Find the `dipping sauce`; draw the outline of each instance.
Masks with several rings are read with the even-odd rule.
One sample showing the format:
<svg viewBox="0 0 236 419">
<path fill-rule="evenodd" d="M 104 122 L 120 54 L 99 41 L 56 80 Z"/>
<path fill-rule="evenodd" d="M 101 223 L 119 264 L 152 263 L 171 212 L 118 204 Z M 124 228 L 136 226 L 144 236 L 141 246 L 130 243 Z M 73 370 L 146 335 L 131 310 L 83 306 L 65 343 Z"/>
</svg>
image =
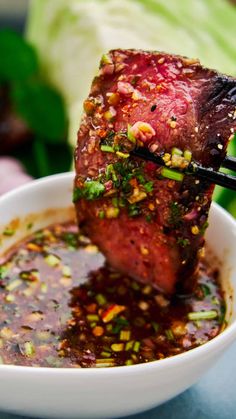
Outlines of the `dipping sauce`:
<svg viewBox="0 0 236 419">
<path fill-rule="evenodd" d="M 184 352 L 203 344 L 215 337 L 224 328 L 225 304 L 222 291 L 218 281 L 218 271 L 208 266 L 206 260 L 201 262 L 196 288 L 193 295 L 186 297 L 175 296 L 170 300 L 149 285 L 143 285 L 115 271 L 105 264 L 104 258 L 87 238 L 78 233 L 77 226 L 72 223 L 52 225 L 35 233 L 11 249 L 0 261 L 0 363 L 41 367 L 107 367 L 138 364 L 161 359 Z"/>
</svg>

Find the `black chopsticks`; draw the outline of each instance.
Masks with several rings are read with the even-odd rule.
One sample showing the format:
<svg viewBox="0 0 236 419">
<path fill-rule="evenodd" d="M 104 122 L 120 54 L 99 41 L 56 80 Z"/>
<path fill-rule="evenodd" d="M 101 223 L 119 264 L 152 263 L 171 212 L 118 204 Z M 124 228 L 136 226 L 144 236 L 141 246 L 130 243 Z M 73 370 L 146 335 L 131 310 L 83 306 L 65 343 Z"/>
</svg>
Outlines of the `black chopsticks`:
<svg viewBox="0 0 236 419">
<path fill-rule="evenodd" d="M 204 179 L 210 182 L 232 190 L 236 190 L 236 178 L 232 175 L 226 174 L 221 172 L 217 172 L 210 168 L 203 167 L 198 162 L 191 161 L 186 168 L 181 170 L 176 168 L 170 168 L 173 172 L 177 172 L 188 175 L 193 175 L 200 178 Z M 133 150 L 130 154 L 134 156 L 138 157 L 144 160 L 151 161 L 158 165 L 166 167 L 166 164 L 161 155 L 157 155 L 144 148 L 140 147 Z M 231 170 L 236 171 L 236 158 L 229 156 L 227 156 L 222 163 L 221 167 L 227 168 Z"/>
<path fill-rule="evenodd" d="M 222 164 L 222 167 L 235 171 L 236 171 L 236 157 L 228 156 L 227 155 Z"/>
</svg>

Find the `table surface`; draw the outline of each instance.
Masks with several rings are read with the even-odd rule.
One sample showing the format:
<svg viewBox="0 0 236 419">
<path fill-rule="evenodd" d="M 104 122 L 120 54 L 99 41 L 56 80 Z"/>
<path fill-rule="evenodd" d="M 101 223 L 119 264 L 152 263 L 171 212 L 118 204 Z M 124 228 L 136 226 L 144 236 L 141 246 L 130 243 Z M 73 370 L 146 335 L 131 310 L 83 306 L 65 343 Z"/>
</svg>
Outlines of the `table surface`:
<svg viewBox="0 0 236 419">
<path fill-rule="evenodd" d="M 222 357 L 214 367 L 195 385 L 177 397 L 166 403 L 156 408 L 140 414 L 129 416 L 129 419 L 232 419 L 236 418 L 236 342 Z M 23 419 L 23 417 L 9 414 L 1 412 L 0 419 Z"/>
<path fill-rule="evenodd" d="M 219 419 L 232 419 L 236 418 L 236 342 L 223 356 L 218 362 L 199 382 L 179 396 L 168 402 L 156 408 L 140 414 L 129 416 L 129 419 Z M 0 12 L 0 27 L 10 26 L 22 31 L 23 27 L 23 21 L 21 16 L 17 20 L 15 16 L 10 17 L 6 16 L 2 17 Z M 23 419 L 23 417 L 0 412 L 0 419 Z"/>
</svg>

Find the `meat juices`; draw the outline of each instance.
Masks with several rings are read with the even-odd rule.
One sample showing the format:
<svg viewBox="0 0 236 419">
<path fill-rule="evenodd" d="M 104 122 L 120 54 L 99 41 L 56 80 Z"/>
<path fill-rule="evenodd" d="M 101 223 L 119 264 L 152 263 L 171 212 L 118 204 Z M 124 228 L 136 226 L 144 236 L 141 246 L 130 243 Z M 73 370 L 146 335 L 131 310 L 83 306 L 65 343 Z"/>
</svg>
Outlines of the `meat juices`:
<svg viewBox="0 0 236 419">
<path fill-rule="evenodd" d="M 143 161 L 129 155 L 129 150 L 136 144 L 145 146 L 151 151 L 164 156 L 168 168 L 169 163 L 179 166 L 187 164 L 192 159 L 207 167 L 218 169 L 226 153 L 226 147 L 236 128 L 236 80 L 202 67 L 198 60 L 156 52 L 150 52 L 131 50 L 114 50 L 102 57 L 99 74 L 93 81 L 89 97 L 84 103 L 84 114 L 78 134 L 78 141 L 75 156 L 76 173 L 74 195 L 78 220 L 80 227 L 100 249 L 113 267 L 142 282 L 149 282 L 166 293 L 174 292 L 177 282 L 189 277 L 197 268 L 200 251 L 204 244 L 204 236 L 214 185 L 191 176 L 180 179 L 168 171 L 163 172 L 162 168 L 152 163 Z"/>
</svg>

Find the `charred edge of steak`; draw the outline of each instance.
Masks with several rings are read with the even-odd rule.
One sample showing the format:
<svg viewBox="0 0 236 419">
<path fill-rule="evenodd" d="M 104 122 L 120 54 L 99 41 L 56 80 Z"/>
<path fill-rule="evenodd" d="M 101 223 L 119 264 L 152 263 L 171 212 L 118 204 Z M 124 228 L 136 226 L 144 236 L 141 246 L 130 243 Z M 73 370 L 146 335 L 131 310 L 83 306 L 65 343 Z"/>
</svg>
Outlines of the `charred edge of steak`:
<svg viewBox="0 0 236 419">
<path fill-rule="evenodd" d="M 212 108 L 216 106 L 226 100 L 230 102 L 230 104 L 236 104 L 236 80 L 233 79 L 226 76 L 223 76 L 217 75 L 215 79 L 214 81 L 213 79 L 213 88 L 211 92 L 208 97 L 205 98 L 203 109 L 202 109 L 204 114 L 212 110 Z"/>
<path fill-rule="evenodd" d="M 222 75 L 213 72 L 215 75 L 205 87 L 199 97 L 198 117 L 201 124 L 202 122 L 202 130 L 201 135 L 205 138 L 206 144 L 205 152 L 203 158 L 203 164 L 216 170 L 220 168 L 221 163 L 226 154 L 226 148 L 228 143 L 225 139 L 229 138 L 231 133 L 229 124 L 230 116 L 233 116 L 232 112 L 234 107 L 236 104 L 236 79 Z"/>
</svg>

